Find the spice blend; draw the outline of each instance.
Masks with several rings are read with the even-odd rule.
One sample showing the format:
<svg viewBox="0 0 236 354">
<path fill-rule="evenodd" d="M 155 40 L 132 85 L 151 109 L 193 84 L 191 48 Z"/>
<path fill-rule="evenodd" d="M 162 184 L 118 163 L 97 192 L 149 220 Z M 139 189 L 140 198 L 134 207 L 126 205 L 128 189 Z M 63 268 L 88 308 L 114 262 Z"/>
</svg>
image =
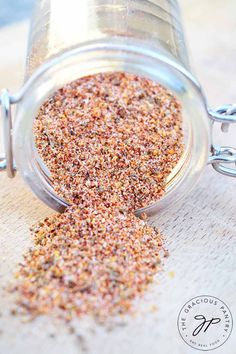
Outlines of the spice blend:
<svg viewBox="0 0 236 354">
<path fill-rule="evenodd" d="M 143 293 L 146 288 L 159 268 L 160 260 L 159 255 L 162 243 L 160 234 L 147 224 L 130 213 L 123 213 L 116 207 L 107 207 L 101 204 L 96 207 L 69 207 L 62 215 L 53 215 L 35 228 L 35 248 L 26 255 L 18 276 L 19 281 L 18 290 L 21 295 L 20 305 L 27 309 L 32 316 L 44 313 L 60 310 L 62 316 L 69 320 L 75 315 L 90 314 L 104 320 L 107 316 L 126 313 L 131 308 L 131 302 L 137 294 Z"/>
<path fill-rule="evenodd" d="M 17 283 L 15 287 L 19 295 L 17 303 L 33 316 L 44 313 L 59 312 L 66 319 L 85 314 L 104 319 L 111 315 L 123 314 L 131 310 L 133 298 L 143 293 L 160 267 L 160 255 L 162 248 L 162 238 L 159 232 L 134 215 L 134 211 L 157 201 L 165 192 L 167 178 L 178 162 L 183 152 L 183 141 L 181 107 L 176 98 L 162 86 L 147 79 L 126 73 L 107 73 L 89 76 L 66 85 L 58 91 L 42 105 L 34 123 L 35 144 L 40 156 L 50 172 L 50 181 L 55 191 L 71 205 L 61 214 L 55 214 L 41 222 L 33 229 L 35 246 L 25 256 L 17 274 Z"/>
<path fill-rule="evenodd" d="M 183 152 L 182 137 L 182 120 L 180 104 L 172 94 L 160 85 L 144 78 L 124 73 L 110 73 L 85 77 L 67 85 L 58 91 L 42 106 L 35 122 L 34 128 L 37 150 L 50 171 L 53 186 L 57 193 L 71 203 L 78 204 L 81 197 L 90 195 L 101 200 L 116 199 L 128 209 L 132 211 L 146 206 L 157 201 L 165 193 L 166 179 L 179 160 Z"/>
</svg>

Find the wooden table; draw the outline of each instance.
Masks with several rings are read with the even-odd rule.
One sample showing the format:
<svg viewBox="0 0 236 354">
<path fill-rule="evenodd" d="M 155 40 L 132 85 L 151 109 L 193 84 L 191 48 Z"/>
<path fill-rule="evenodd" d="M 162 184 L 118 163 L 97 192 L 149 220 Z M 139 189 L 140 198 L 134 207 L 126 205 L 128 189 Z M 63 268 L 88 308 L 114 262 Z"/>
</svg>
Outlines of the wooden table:
<svg viewBox="0 0 236 354">
<path fill-rule="evenodd" d="M 3 289 L 12 278 L 12 273 L 23 254 L 31 244 L 29 227 L 52 211 L 35 198 L 18 175 L 14 180 L 8 180 L 5 174 L 0 175 L 1 194 L 0 219 L 0 354 L 21 354 L 26 353 L 39 354 L 78 354 L 86 351 L 90 354 L 188 354 L 197 352 L 184 343 L 178 333 L 176 323 L 179 310 L 186 301 L 195 296 L 203 294 L 209 294 L 220 298 L 228 304 L 236 321 L 236 180 L 219 175 L 211 167 L 207 167 L 197 187 L 188 195 L 180 206 L 173 206 L 172 210 L 156 219 L 156 223 L 165 233 L 171 256 L 166 260 L 164 270 L 158 277 L 157 281 L 146 294 L 144 299 L 139 305 L 140 311 L 136 317 L 127 319 L 117 327 L 108 330 L 95 324 L 90 319 L 84 319 L 75 323 L 75 333 L 71 334 L 63 324 L 58 322 L 54 323 L 47 318 L 42 318 L 32 323 L 22 323 L 20 319 L 9 314 L 14 300 Z M 182 0 L 187 35 L 194 68 L 207 93 L 210 104 L 215 105 L 236 101 L 236 67 L 235 63 L 236 51 L 236 4 L 234 0 Z M 0 30 L 1 63 L 0 70 L 0 87 L 9 87 L 13 93 L 22 82 L 27 28 L 27 22 Z M 221 353 L 234 354 L 236 350 L 236 328 L 229 339 L 221 348 L 213 352 L 217 354 Z M 236 130 L 231 126 L 230 134 L 223 137 L 224 143 L 235 143 Z M 158 311 L 150 311 L 153 305 L 157 305 Z"/>
</svg>

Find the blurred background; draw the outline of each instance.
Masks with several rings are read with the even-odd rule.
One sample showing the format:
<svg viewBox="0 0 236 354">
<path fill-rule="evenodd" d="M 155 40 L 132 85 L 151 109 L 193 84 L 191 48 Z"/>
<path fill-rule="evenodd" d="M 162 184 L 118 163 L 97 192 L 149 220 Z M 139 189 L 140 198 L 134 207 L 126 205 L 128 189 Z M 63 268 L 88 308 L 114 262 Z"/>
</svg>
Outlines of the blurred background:
<svg viewBox="0 0 236 354">
<path fill-rule="evenodd" d="M 18 21 L 21 21 L 28 18 L 30 16 L 35 0 L 0 0 L 0 26 L 2 27 Z"/>
</svg>

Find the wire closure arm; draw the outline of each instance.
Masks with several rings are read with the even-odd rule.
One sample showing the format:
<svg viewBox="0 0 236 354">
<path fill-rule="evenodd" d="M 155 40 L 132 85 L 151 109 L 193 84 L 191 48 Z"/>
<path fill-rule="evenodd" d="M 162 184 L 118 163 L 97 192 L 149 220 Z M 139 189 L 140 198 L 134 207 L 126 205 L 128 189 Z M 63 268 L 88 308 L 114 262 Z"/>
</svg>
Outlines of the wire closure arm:
<svg viewBox="0 0 236 354">
<path fill-rule="evenodd" d="M 9 94 L 7 89 L 3 89 L 0 98 L 0 102 L 2 111 L 3 129 L 3 140 L 4 146 L 5 156 L 0 157 L 0 171 L 6 171 L 9 178 L 13 178 L 15 175 L 16 171 L 14 165 L 13 155 L 12 144 L 12 124 L 11 105 L 14 101 L 14 97 L 13 99 Z"/>
<path fill-rule="evenodd" d="M 223 146 L 217 147 L 212 145 L 212 155 L 209 159 L 208 164 L 212 164 L 213 168 L 218 172 L 225 175 L 232 177 L 236 177 L 236 150 L 235 148 L 227 146 Z M 224 133 L 228 132 L 229 125 L 236 122 L 236 103 L 231 105 L 224 105 L 219 107 L 215 110 L 208 109 L 209 115 L 213 122 L 221 123 L 221 129 Z M 234 163 L 235 167 L 231 167 Z"/>
</svg>

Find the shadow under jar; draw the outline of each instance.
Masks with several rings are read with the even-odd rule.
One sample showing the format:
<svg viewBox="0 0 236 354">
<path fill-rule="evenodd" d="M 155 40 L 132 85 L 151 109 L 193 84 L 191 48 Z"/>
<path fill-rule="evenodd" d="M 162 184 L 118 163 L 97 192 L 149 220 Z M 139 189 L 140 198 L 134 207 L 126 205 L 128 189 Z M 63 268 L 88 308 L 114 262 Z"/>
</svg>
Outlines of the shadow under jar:
<svg viewBox="0 0 236 354">
<path fill-rule="evenodd" d="M 204 96 L 198 83 L 191 73 L 184 39 L 178 3 L 174 0 L 88 0 L 84 1 L 68 0 L 42 0 L 37 3 L 32 19 L 28 48 L 25 83 L 22 90 L 15 99 L 18 103 L 13 134 L 14 159 L 18 170 L 36 195 L 49 206 L 56 210 L 61 211 L 68 204 L 57 195 L 53 189 L 48 171 L 38 156 L 35 146 L 33 132 L 33 126 L 34 120 L 41 105 L 58 89 L 64 85 L 79 78 L 97 73 L 114 72 L 125 72 L 148 78 L 162 85 L 171 91 L 182 104 L 182 109 L 185 147 L 182 157 L 168 178 L 165 196 L 156 202 L 136 212 L 146 212 L 150 217 L 173 204 L 190 190 L 197 180 L 207 163 L 211 147 L 211 123 Z"/>
</svg>

